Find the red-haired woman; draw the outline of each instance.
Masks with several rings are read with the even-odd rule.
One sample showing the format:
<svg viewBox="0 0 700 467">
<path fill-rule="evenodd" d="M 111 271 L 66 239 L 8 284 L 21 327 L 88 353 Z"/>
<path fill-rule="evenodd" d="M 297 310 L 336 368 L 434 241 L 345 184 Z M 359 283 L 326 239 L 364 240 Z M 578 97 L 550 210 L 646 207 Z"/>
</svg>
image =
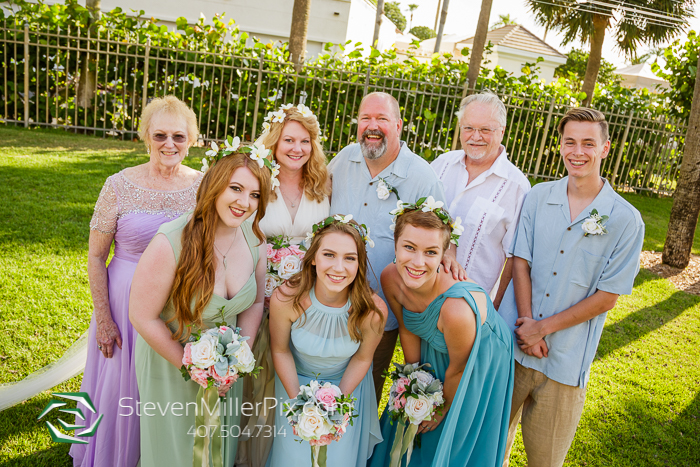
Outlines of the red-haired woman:
<svg viewBox="0 0 700 467">
<path fill-rule="evenodd" d="M 185 381 L 180 371 L 185 343 L 193 327 L 210 328 L 223 317 L 228 326 L 242 328 L 241 335 L 255 337 L 263 312 L 266 248 L 259 222 L 264 215 L 270 188 L 270 170 L 241 153 L 234 153 L 219 160 L 206 173 L 200 186 L 194 211 L 162 226 L 143 255 L 135 273 L 130 300 L 130 319 L 139 334 L 136 346 L 136 371 L 141 401 L 139 412 L 141 423 L 141 467 L 192 465 L 195 454 L 206 459 L 219 455 L 214 450 L 220 446 L 224 466 L 233 465 L 236 453 L 242 382 L 219 388 L 220 407 L 204 407 L 197 401 L 198 383 Z M 208 426 L 197 426 L 197 418 L 207 415 L 206 410 L 216 413 L 221 408 L 221 431 L 213 434 Z M 194 440 L 205 437 L 203 452 L 194 453 L 195 448 L 203 450 Z"/>
</svg>

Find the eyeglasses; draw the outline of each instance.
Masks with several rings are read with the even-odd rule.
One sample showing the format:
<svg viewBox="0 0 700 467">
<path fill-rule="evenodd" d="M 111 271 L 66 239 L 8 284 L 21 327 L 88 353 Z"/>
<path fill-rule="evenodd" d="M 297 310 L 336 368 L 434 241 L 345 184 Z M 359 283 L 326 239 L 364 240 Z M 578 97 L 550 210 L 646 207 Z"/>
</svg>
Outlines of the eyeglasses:
<svg viewBox="0 0 700 467">
<path fill-rule="evenodd" d="M 161 133 L 154 133 L 151 137 L 154 141 L 159 142 L 165 142 L 170 136 L 174 143 L 183 143 L 187 141 L 187 137 L 181 134 L 169 135 Z"/>
<path fill-rule="evenodd" d="M 484 137 L 491 136 L 495 132 L 501 129 L 503 127 L 491 128 L 475 128 L 468 126 L 460 126 L 462 132 L 467 136 L 471 135 L 476 132 L 480 133 Z"/>
</svg>

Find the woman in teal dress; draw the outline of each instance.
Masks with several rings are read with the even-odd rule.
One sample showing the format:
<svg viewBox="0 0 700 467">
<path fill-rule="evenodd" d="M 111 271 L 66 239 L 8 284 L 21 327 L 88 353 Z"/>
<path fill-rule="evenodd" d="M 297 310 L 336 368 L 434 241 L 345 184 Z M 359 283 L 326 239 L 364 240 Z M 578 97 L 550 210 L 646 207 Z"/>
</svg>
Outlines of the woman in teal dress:
<svg viewBox="0 0 700 467">
<path fill-rule="evenodd" d="M 203 406 L 199 385 L 193 381 L 185 381 L 180 371 L 184 347 L 192 329 L 206 329 L 224 320 L 230 327 L 240 327 L 242 336 L 255 336 L 262 316 L 266 262 L 265 237 L 257 225 L 263 216 L 271 186 L 269 169 L 260 166 L 245 154 L 235 153 L 219 159 L 203 177 L 194 211 L 161 226 L 140 260 L 135 273 L 130 296 L 130 320 L 139 334 L 136 344 L 135 363 L 138 386 L 141 397 L 140 406 L 131 412 L 125 407 L 124 413 L 140 417 L 141 439 L 141 466 L 191 466 L 195 461 L 203 466 L 232 467 L 235 459 L 239 427 L 242 381 L 218 388 L 219 395 L 225 398 L 219 402 L 221 429 L 210 429 L 218 412 L 215 397 Z"/>
<path fill-rule="evenodd" d="M 386 304 L 370 289 L 367 279 L 366 231 L 354 221 L 347 222 L 343 220 L 335 220 L 317 230 L 304 259 L 301 271 L 274 292 L 270 304 L 270 330 L 272 355 L 276 371 L 275 394 L 280 404 L 297 396 L 300 387 L 315 379 L 333 383 L 346 395 L 351 395 L 357 399 L 354 410 L 357 417 L 340 440 L 332 442 L 327 449 L 327 465 L 334 467 L 364 467 L 375 445 L 381 441 L 371 366 L 373 355 L 382 335 L 387 313 Z M 276 434 L 267 463 L 268 467 L 309 467 L 311 460 L 311 450 L 308 442 L 298 442 L 282 410 L 276 410 Z"/>
<path fill-rule="evenodd" d="M 395 244 L 396 262 L 385 268 L 381 277 L 382 287 L 389 305 L 399 321 L 399 332 L 406 363 L 427 363 L 444 385 L 445 408 L 432 421 L 423 421 L 419 427 L 420 447 L 414 447 L 409 466 L 465 466 L 502 466 L 507 436 L 514 373 L 512 336 L 505 323 L 495 310 L 489 297 L 481 287 L 470 281 L 460 282 L 440 269 L 440 262 L 452 239 L 457 240 L 459 233 L 445 210 L 429 206 L 427 212 L 422 211 L 423 206 L 407 205 L 395 218 Z M 381 421 L 384 442 L 376 448 L 368 466 L 377 467 L 388 466 L 397 423 L 391 424 L 386 410 Z"/>
</svg>

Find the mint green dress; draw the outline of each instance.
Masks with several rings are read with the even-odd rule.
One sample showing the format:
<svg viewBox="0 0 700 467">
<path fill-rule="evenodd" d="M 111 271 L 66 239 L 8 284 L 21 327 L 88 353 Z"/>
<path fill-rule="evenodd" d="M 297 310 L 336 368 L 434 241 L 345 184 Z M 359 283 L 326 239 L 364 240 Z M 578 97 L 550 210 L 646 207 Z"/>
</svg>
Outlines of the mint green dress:
<svg viewBox="0 0 700 467">
<path fill-rule="evenodd" d="M 195 424 L 196 408 L 202 407 L 196 399 L 200 386 L 192 380 L 186 382 L 179 370 L 161 356 L 139 335 L 136 342 L 135 355 L 135 366 L 140 398 L 140 430 L 141 452 L 140 467 L 163 466 L 192 466 L 195 435 L 197 428 Z M 257 290 L 254 270 L 247 282 L 234 297 L 228 300 L 215 294 L 203 312 L 204 327 L 212 327 L 221 320 L 219 310 L 224 306 L 224 319 L 230 327 L 236 327 L 237 315 L 250 307 L 255 301 Z M 224 429 L 222 443 L 223 466 L 232 467 L 236 456 L 243 383 L 240 379 L 228 392 L 224 400 L 220 401 L 221 415 L 221 424 Z M 162 225 L 157 232 L 168 238 L 178 262 L 181 250 L 181 235 L 189 214 L 187 213 L 173 221 Z M 244 222 L 241 227 L 255 264 L 257 264 L 259 252 L 257 245 L 259 241 L 253 232 L 251 222 Z M 168 302 L 160 316 L 165 322 L 174 315 L 174 307 Z M 177 323 L 173 322 L 169 324 L 171 331 L 177 330 Z M 200 427 L 200 436 L 205 432 Z"/>
</svg>

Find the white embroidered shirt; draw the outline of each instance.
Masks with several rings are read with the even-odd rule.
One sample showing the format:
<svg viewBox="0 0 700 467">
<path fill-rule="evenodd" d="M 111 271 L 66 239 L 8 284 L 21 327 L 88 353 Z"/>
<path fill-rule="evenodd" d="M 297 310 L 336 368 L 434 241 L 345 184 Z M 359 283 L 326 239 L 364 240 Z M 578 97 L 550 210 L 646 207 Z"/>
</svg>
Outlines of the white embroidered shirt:
<svg viewBox="0 0 700 467">
<path fill-rule="evenodd" d="M 469 182 L 469 176 L 465 163 L 465 154 L 463 150 L 452 151 L 442 155 L 430 164 L 443 184 L 448 211 L 452 217 L 460 216 L 465 230 L 459 241 L 457 252 L 457 260 L 464 268 L 468 276 L 488 292 L 492 292 L 500 276 L 506 257 L 510 257 L 509 250 L 514 237 L 521 208 L 526 195 L 530 188 L 530 183 L 521 171 L 508 160 L 505 148 L 501 145 L 500 154 L 491 167 Z"/>
</svg>

